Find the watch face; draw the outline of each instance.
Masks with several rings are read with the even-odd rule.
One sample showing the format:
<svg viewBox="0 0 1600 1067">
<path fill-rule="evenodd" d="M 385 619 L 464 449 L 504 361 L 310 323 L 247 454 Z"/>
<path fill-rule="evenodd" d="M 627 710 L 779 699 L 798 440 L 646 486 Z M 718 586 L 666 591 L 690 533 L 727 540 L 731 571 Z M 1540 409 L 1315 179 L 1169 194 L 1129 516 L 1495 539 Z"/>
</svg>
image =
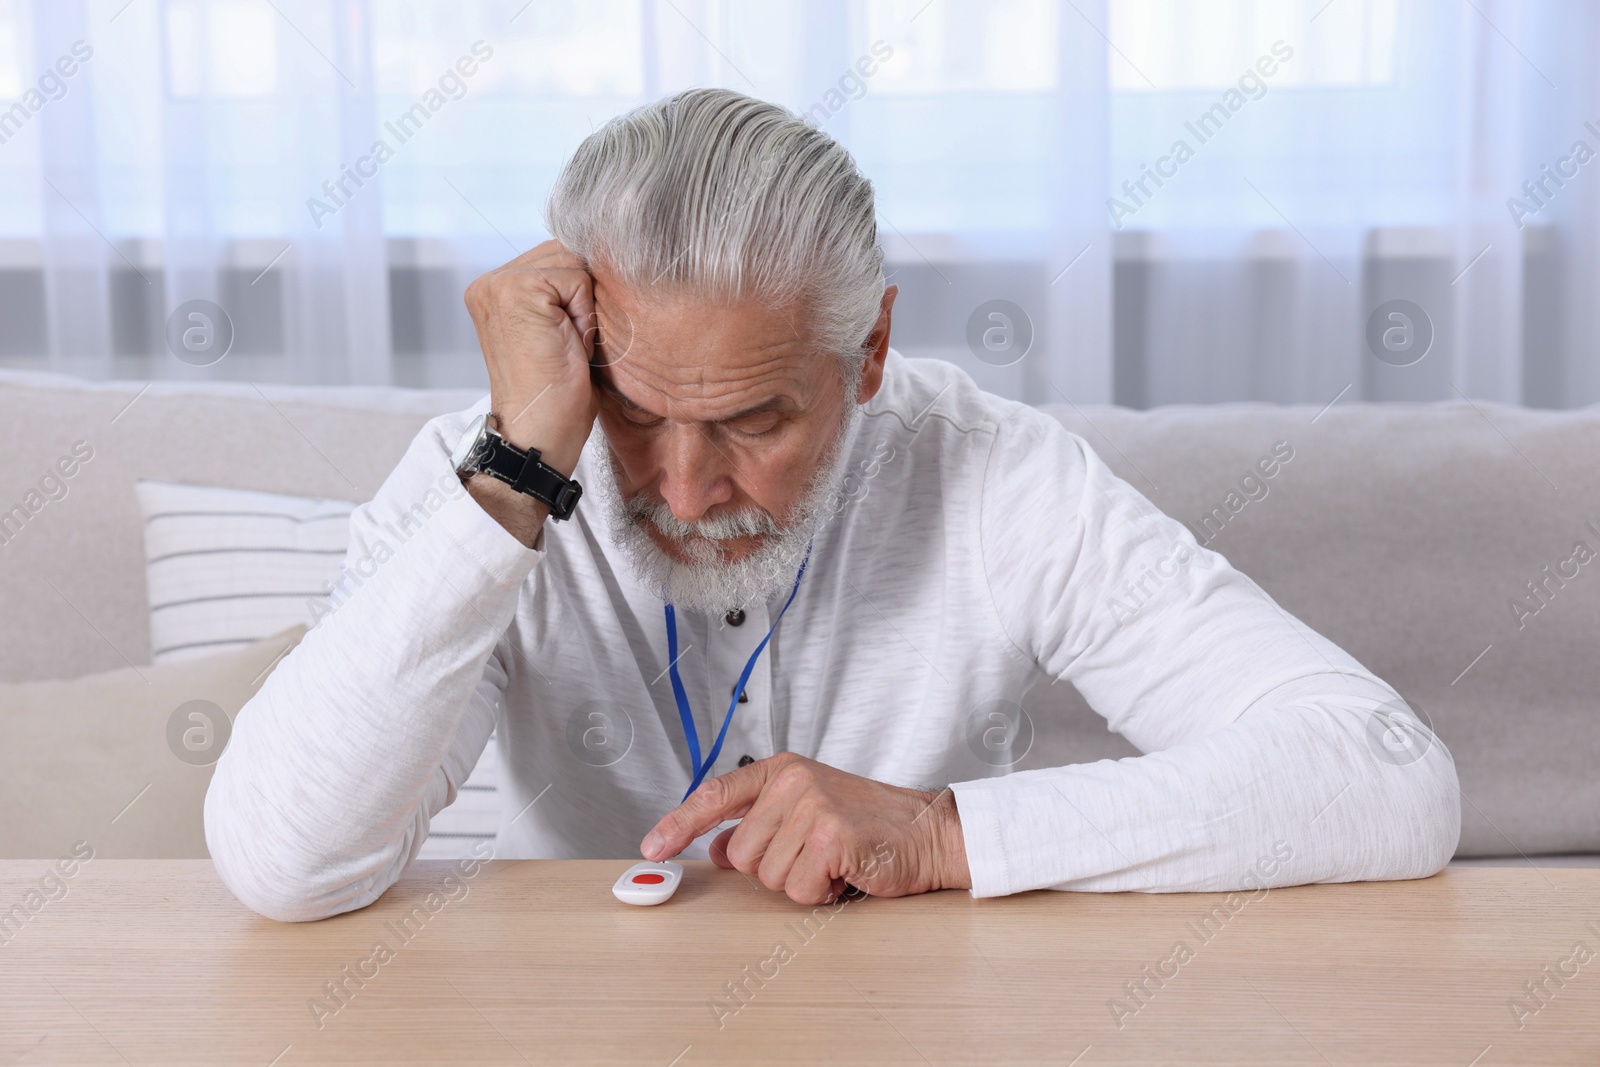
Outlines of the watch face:
<svg viewBox="0 0 1600 1067">
<path fill-rule="evenodd" d="M 469 426 L 457 444 L 451 458 L 453 468 L 458 471 L 464 470 L 475 457 L 478 445 L 486 429 L 487 415 L 479 415 Z"/>
</svg>

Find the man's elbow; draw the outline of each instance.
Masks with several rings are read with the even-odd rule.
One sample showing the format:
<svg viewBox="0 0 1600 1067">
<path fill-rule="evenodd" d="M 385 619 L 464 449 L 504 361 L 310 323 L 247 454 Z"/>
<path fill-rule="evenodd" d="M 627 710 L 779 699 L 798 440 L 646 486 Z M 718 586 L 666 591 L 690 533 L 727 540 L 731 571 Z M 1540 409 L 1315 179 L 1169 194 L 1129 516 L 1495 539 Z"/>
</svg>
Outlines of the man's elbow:
<svg viewBox="0 0 1600 1067">
<path fill-rule="evenodd" d="M 208 850 L 220 879 L 240 902 L 261 916 L 281 922 L 313 922 L 366 906 L 379 895 L 359 892 L 366 878 L 349 881 L 338 876 L 336 863 L 306 847 L 304 842 L 287 842 L 266 828 L 249 829 L 214 778 L 204 803 L 204 825 Z"/>
<path fill-rule="evenodd" d="M 310 922 L 325 919 L 349 909 L 328 907 L 318 888 L 312 884 L 289 877 L 273 875 L 242 874 L 235 869 L 225 869 L 220 863 L 217 868 L 224 883 L 238 900 L 252 911 L 266 918 L 281 922 Z"/>
<path fill-rule="evenodd" d="M 1428 874 L 1436 873 L 1444 868 L 1454 856 L 1459 843 L 1461 824 L 1461 796 L 1456 768 L 1452 756 L 1442 744 L 1436 744 L 1437 753 L 1429 754 L 1433 760 L 1430 785 L 1427 791 L 1429 812 L 1427 825 L 1432 832 L 1430 840 L 1432 847 L 1428 859 Z"/>
<path fill-rule="evenodd" d="M 1379 763 L 1374 778 L 1378 800 L 1371 817 L 1380 823 L 1380 855 L 1374 858 L 1374 865 L 1385 872 L 1377 877 L 1388 879 L 1423 878 L 1437 873 L 1447 865 L 1458 847 L 1461 824 L 1461 796 L 1453 756 L 1434 738 L 1429 749 L 1413 762 L 1403 764 Z"/>
</svg>

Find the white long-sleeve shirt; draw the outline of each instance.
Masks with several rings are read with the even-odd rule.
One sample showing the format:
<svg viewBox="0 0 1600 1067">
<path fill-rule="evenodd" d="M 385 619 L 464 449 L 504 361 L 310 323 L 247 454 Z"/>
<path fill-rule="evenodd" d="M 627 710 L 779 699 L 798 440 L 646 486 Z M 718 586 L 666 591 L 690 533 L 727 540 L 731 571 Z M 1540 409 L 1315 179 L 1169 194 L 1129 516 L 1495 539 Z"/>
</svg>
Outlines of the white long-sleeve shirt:
<svg viewBox="0 0 1600 1067">
<path fill-rule="evenodd" d="M 817 536 L 800 592 L 756 667 L 712 774 L 786 749 L 879 782 L 954 791 L 975 897 L 1039 889 L 1193 891 L 1431 875 L 1449 861 L 1459 834 L 1459 795 L 1450 753 L 1426 734 L 1421 758 L 1386 756 L 1374 712 L 1398 706 L 1398 694 L 1349 655 L 1283 610 L 1263 590 L 1108 469 L 1086 442 L 1040 411 L 984 393 L 956 366 L 889 353 L 884 383 L 853 436 L 845 505 Z M 692 771 L 670 683 L 663 603 L 636 583 L 600 508 L 580 504 L 571 522 L 545 524 L 541 549 L 524 547 L 454 482 L 449 453 L 484 402 L 427 423 L 374 500 L 355 510 L 343 597 L 241 710 L 205 800 L 206 841 L 221 877 L 244 903 L 273 919 L 313 920 L 369 905 L 398 879 L 498 728 L 502 805 L 494 851 L 499 858 L 637 858 L 640 839 L 685 793 Z M 1008 773 L 1017 704 L 1039 672 L 1071 683 L 1144 756 Z M 769 603 L 746 605 L 743 625 L 679 611 L 679 666 L 705 750 L 715 736 L 739 673 L 789 591 Z M 574 475 L 583 483 L 609 476 L 591 438 Z M 711 833 L 685 853 L 703 858 Z"/>
</svg>

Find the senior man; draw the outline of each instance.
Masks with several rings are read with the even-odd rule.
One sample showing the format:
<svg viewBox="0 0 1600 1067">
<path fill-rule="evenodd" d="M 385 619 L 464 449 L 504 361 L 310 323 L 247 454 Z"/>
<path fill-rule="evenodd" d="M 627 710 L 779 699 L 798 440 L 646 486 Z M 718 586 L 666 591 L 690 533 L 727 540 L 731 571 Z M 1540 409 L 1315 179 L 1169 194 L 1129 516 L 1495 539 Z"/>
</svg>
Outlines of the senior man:
<svg viewBox="0 0 1600 1067">
<path fill-rule="evenodd" d="M 896 288 L 883 279 L 871 187 L 839 144 L 781 108 L 724 90 L 690 90 L 612 121 L 584 141 L 560 175 L 546 208 L 552 239 L 474 282 L 465 294 L 489 373 L 490 395 L 473 409 L 430 421 L 375 498 L 354 513 L 348 560 L 384 560 L 352 597 L 318 623 L 241 712 L 205 802 L 207 844 L 224 881 L 252 909 L 281 920 L 313 920 L 368 905 L 398 879 L 499 728 L 501 809 L 494 854 L 503 857 L 708 857 L 804 904 L 831 902 L 849 885 L 882 897 L 961 887 L 982 898 L 1035 889 L 1201 891 L 1431 875 L 1449 860 L 1460 830 L 1454 763 L 1383 681 L 1297 619 L 1112 472 L 1085 442 L 1039 411 L 983 393 L 953 364 L 905 359 L 888 346 Z M 1144 756 L 997 775 L 967 742 L 1042 673 L 1075 687 Z M 1384 758 L 1373 727 L 1415 746 L 1404 759 Z M 1140 582 L 1149 598 L 1131 619 L 1112 602 Z M 1003 754 L 1013 716 L 1001 711 L 990 733 Z M 461 477 L 467 492 L 429 498 Z"/>
</svg>

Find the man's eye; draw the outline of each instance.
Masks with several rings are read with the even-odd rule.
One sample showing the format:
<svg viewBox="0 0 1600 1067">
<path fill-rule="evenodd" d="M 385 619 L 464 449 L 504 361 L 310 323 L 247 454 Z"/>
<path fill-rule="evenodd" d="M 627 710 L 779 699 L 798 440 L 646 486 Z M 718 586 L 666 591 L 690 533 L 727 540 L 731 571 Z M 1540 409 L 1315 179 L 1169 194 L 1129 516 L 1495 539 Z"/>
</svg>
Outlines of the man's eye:
<svg viewBox="0 0 1600 1067">
<path fill-rule="evenodd" d="M 647 428 L 654 427 L 662 421 L 659 417 L 655 417 L 643 412 L 638 412 L 631 409 L 623 408 L 623 417 L 632 425 Z"/>
<path fill-rule="evenodd" d="M 740 436 L 755 438 L 762 437 L 772 433 L 778 428 L 782 421 L 778 415 L 762 415 L 730 424 L 731 428 Z"/>
</svg>

